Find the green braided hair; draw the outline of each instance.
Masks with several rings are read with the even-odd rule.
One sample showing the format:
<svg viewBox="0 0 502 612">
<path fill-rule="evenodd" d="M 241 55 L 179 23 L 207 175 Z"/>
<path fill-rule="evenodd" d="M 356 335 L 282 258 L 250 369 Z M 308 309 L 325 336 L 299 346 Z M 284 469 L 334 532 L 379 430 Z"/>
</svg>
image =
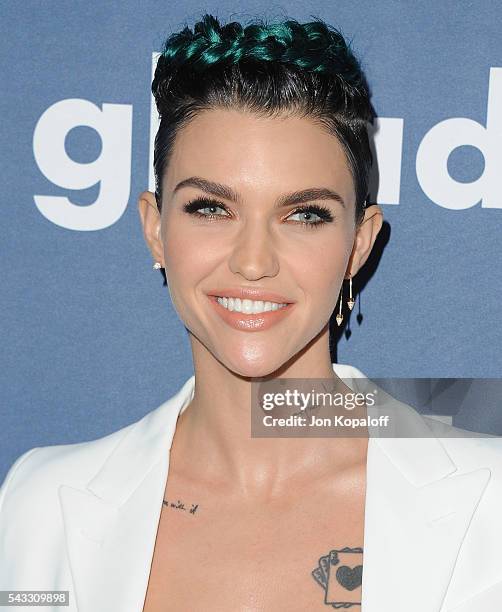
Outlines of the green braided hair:
<svg viewBox="0 0 502 612">
<path fill-rule="evenodd" d="M 312 119 L 337 138 L 343 147 L 354 182 L 356 197 L 355 224 L 362 222 L 369 189 L 369 176 L 373 160 L 368 138 L 367 125 L 375 116 L 370 100 L 370 93 L 360 65 L 340 32 L 320 19 L 302 24 L 293 19 L 268 24 L 263 20 L 258 19 L 244 27 L 235 21 L 222 25 L 213 15 L 205 14 L 192 30 L 188 27 L 167 37 L 158 60 L 151 88 L 161 120 L 154 145 L 155 196 L 160 211 L 162 204 L 162 178 L 167 167 L 176 135 L 198 112 L 213 108 L 231 108 L 251 111 L 260 116 L 274 117 L 288 113 Z"/>
</svg>

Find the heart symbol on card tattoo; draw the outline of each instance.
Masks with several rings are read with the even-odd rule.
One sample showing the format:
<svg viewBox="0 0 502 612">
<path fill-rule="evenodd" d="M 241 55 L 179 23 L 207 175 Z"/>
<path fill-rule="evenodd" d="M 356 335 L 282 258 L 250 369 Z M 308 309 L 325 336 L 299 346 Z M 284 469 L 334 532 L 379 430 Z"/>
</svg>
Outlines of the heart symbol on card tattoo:
<svg viewBox="0 0 502 612">
<path fill-rule="evenodd" d="M 354 590 L 356 588 L 362 584 L 362 574 L 363 566 L 359 564 L 357 567 L 351 568 L 347 566 L 342 566 L 336 569 L 336 578 L 339 583 L 345 588 L 350 591 Z"/>
</svg>

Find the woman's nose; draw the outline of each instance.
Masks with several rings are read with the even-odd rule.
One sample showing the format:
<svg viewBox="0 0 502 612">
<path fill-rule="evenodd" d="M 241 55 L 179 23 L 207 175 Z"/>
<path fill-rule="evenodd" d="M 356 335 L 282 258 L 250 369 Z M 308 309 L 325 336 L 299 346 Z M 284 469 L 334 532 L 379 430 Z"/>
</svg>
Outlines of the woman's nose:
<svg viewBox="0 0 502 612">
<path fill-rule="evenodd" d="M 235 243 L 232 248 L 228 263 L 230 269 L 234 274 L 238 273 L 250 280 L 256 280 L 265 276 L 276 276 L 279 270 L 279 262 L 273 238 L 270 233 L 269 229 L 262 223 L 255 221 L 244 226 L 235 238 Z"/>
</svg>

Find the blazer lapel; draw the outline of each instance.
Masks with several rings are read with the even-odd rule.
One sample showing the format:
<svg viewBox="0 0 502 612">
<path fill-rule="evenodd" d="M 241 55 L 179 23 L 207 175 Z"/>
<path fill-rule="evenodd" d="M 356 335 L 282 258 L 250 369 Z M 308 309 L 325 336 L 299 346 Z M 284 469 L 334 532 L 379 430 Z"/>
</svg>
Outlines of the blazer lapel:
<svg viewBox="0 0 502 612">
<path fill-rule="evenodd" d="M 131 426 L 100 470 L 82 489 L 62 484 L 59 490 L 69 560 L 79 612 L 109 612 L 114 609 L 123 612 L 139 612 L 143 609 L 169 465 L 169 454 L 178 416 L 192 400 L 194 388 L 193 375 L 172 398 Z"/>
<path fill-rule="evenodd" d="M 441 610 L 453 574 L 457 557 L 471 519 L 490 477 L 490 470 L 484 467 L 465 474 L 454 475 L 457 467 L 422 418 L 412 407 L 387 396 L 385 415 L 391 403 L 395 413 L 394 426 L 395 437 L 383 437 L 371 426 L 368 446 L 362 598 L 362 612 L 428 612 Z M 193 375 L 173 397 L 129 428 L 101 469 L 81 488 L 61 484 L 59 492 L 69 559 L 79 612 L 141 612 L 144 604 L 169 465 L 169 455 L 178 417 L 193 398 L 195 379 Z M 358 369 L 342 364 L 333 364 L 334 371 L 355 391 L 367 391 L 368 380 Z M 414 438 L 396 437 L 403 420 L 413 425 Z M 380 405 L 368 408 L 369 415 L 376 417 L 385 409 Z"/>
<path fill-rule="evenodd" d="M 462 543 L 472 517 L 491 475 L 489 468 L 482 468 L 466 473 L 455 474 L 458 468 L 420 414 L 412 407 L 393 398 L 358 371 L 351 373 L 343 366 L 341 374 L 350 377 L 344 382 L 355 391 L 367 392 L 378 388 L 379 400 L 376 406 L 367 408 L 369 416 L 390 415 L 391 430 L 384 438 L 383 431 L 371 427 L 368 445 L 362 592 L 361 608 L 363 612 L 432 612 L 447 611 L 450 607 L 442 608 L 448 592 L 448 602 L 460 597 L 448 590 Z M 469 585 L 461 585 L 465 592 Z"/>
</svg>

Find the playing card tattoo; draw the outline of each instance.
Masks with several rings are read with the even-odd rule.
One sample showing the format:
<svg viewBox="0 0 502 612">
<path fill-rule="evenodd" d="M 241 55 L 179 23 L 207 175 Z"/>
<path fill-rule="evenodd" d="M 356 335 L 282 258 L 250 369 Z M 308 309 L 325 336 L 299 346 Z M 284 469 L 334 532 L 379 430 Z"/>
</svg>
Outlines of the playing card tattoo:
<svg viewBox="0 0 502 612">
<path fill-rule="evenodd" d="M 361 604 L 361 595 L 360 588 L 362 584 L 362 576 L 363 570 L 362 559 L 363 547 L 353 548 L 346 547 L 342 549 L 333 549 L 327 554 L 319 558 L 318 565 L 312 572 L 312 576 L 324 590 L 325 594 L 324 603 L 335 608 L 347 608 Z"/>
</svg>

